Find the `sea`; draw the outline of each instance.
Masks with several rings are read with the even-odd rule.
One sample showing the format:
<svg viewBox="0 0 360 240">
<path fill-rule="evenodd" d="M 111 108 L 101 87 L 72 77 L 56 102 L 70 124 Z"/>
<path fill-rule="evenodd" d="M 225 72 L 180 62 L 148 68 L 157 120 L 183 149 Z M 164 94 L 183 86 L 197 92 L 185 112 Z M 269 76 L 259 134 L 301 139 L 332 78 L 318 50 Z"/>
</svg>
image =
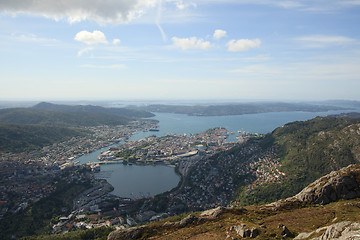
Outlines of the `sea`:
<svg viewBox="0 0 360 240">
<path fill-rule="evenodd" d="M 162 113 L 154 113 L 157 115 L 151 118 L 159 121 L 159 132 L 139 132 L 133 135 L 129 140 L 138 140 L 151 135 L 162 136 L 173 133 L 178 134 L 187 134 L 187 135 L 199 133 L 215 127 L 223 127 L 233 133 L 228 139 L 228 141 L 236 141 L 236 136 L 239 130 L 254 133 L 266 134 L 287 123 L 295 121 L 305 121 L 320 116 L 325 116 L 354 111 L 343 111 L 313 112 L 279 112 L 250 114 L 227 116 L 190 116 L 182 114 Z M 125 197 L 134 199 L 153 196 L 170 190 L 177 186 L 180 180 L 180 176 L 175 173 L 175 168 L 162 165 L 149 166 L 135 165 L 110 164 L 101 166 L 100 172 L 96 174 L 96 178 L 106 179 L 114 188 L 113 194 L 121 197 Z M 77 159 L 82 164 L 96 161 L 101 152 L 110 149 L 108 148 L 124 143 L 123 142 L 103 148 L 99 150 L 83 156 Z M 360 108 L 355 110 L 359 112 Z"/>
</svg>

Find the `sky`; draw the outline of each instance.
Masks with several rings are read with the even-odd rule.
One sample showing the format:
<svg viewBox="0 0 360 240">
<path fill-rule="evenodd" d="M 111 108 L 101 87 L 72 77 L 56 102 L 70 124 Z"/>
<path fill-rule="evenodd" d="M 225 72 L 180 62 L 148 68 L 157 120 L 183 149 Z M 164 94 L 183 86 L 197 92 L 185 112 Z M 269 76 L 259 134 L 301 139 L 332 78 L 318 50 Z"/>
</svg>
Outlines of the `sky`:
<svg viewBox="0 0 360 240">
<path fill-rule="evenodd" d="M 0 0 L 0 100 L 99 100 L 152 99 L 274 100 L 320 100 L 337 99 L 360 100 L 360 0 L 74 0 Z"/>
</svg>

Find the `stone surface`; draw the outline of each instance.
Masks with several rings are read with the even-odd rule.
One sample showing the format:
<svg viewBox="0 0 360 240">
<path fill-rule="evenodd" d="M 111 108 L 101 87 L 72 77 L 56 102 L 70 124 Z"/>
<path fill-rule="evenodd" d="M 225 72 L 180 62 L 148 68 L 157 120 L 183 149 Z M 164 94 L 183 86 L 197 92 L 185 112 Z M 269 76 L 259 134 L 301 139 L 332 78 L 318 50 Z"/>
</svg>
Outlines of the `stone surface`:
<svg viewBox="0 0 360 240">
<path fill-rule="evenodd" d="M 240 224 L 242 225 L 234 226 L 230 227 L 230 231 L 234 230 L 240 237 L 244 238 L 249 237 L 254 238 L 259 235 L 259 230 L 256 228 L 252 228 L 251 230 L 247 228 L 245 224 Z"/>
<path fill-rule="evenodd" d="M 140 238 L 143 233 L 149 227 L 145 226 L 141 226 L 139 227 L 135 227 L 126 229 L 122 229 L 114 231 L 109 234 L 107 239 L 110 240 L 131 239 L 136 239 Z"/>
<path fill-rule="evenodd" d="M 259 234 L 259 230 L 256 228 L 252 228 L 251 231 L 250 237 L 253 238 L 257 237 Z"/>
<path fill-rule="evenodd" d="M 197 221 L 198 219 L 197 217 L 192 214 L 189 215 L 180 221 L 180 227 L 184 227 L 188 225 Z"/>
<path fill-rule="evenodd" d="M 207 210 L 205 211 L 200 214 L 200 217 L 217 218 L 219 216 L 224 212 L 225 208 L 223 207 L 216 207 L 218 208 Z"/>
<path fill-rule="evenodd" d="M 327 204 L 336 201 L 340 199 L 349 199 L 356 198 L 360 197 L 360 164 L 355 165 L 353 164 L 341 169 L 337 171 L 334 171 L 322 177 L 306 187 L 301 192 L 294 196 L 289 198 L 268 204 L 263 206 L 263 209 L 271 209 L 275 211 L 278 209 L 297 204 Z"/>
<path fill-rule="evenodd" d="M 325 231 L 321 236 L 316 238 L 312 238 L 312 240 L 360 240 L 360 223 L 358 222 L 343 221 L 343 222 L 333 224 L 329 226 L 320 228 L 310 233 L 301 233 L 294 239 L 307 239 L 310 237 L 315 233 L 321 233 L 319 232 Z"/>
</svg>

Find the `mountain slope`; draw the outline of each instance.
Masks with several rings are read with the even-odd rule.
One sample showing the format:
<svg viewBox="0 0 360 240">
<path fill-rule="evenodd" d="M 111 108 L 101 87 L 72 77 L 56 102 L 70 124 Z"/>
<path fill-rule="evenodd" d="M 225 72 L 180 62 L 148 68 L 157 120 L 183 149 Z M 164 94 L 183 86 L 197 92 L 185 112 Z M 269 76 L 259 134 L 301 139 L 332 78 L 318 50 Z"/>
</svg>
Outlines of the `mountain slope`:
<svg viewBox="0 0 360 240">
<path fill-rule="evenodd" d="M 263 150 L 273 146 L 277 147 L 276 154 L 279 159 L 278 172 L 283 173 L 286 177 L 282 176 L 280 181 L 273 183 L 265 183 L 253 188 L 249 194 L 245 186 L 241 187 L 235 197 L 242 204 L 249 204 L 273 201 L 277 199 L 288 197 L 297 193 L 309 183 L 333 170 L 337 170 L 350 164 L 360 163 L 360 119 L 353 119 L 341 117 L 320 117 L 307 121 L 290 123 L 277 129 L 260 140 L 259 143 Z M 255 173 L 260 168 L 254 168 Z"/>
<path fill-rule="evenodd" d="M 12 123 L 25 124 L 36 124 L 54 126 L 86 126 L 109 125 L 122 125 L 128 123 L 130 119 L 125 117 L 99 113 L 93 112 L 73 112 L 71 111 L 67 112 L 59 111 L 41 110 L 29 108 L 13 108 L 9 109 L 0 109 L 0 122 Z"/>
<path fill-rule="evenodd" d="M 28 150 L 32 150 L 58 142 L 61 142 L 69 139 L 72 137 L 85 135 L 87 132 L 80 130 L 61 127 L 55 127 L 36 125 L 30 125 L 7 123 L 0 123 L 0 152 L 20 152 Z"/>
<path fill-rule="evenodd" d="M 42 102 L 32 107 L 33 109 L 44 110 L 54 111 L 71 112 L 86 112 L 103 114 L 110 115 L 120 116 L 130 118 L 140 118 L 153 117 L 154 115 L 152 113 L 140 110 L 129 109 L 125 108 L 105 108 L 100 106 L 86 105 L 78 105 L 74 106 L 70 105 L 62 105 L 49 103 L 45 102 Z"/>
<path fill-rule="evenodd" d="M 292 198 L 264 206 L 251 206 L 244 208 L 218 208 L 195 214 L 191 214 L 177 222 L 171 221 L 176 219 L 169 219 L 165 222 L 161 222 L 128 229 L 114 231 L 108 236 L 108 240 L 131 239 L 230 239 L 246 237 L 250 237 L 258 239 L 277 239 L 292 238 L 303 232 L 309 232 L 308 237 L 314 237 L 321 236 L 321 239 L 335 239 L 343 234 L 348 234 L 351 232 L 354 237 L 360 235 L 360 165 L 351 165 L 338 171 L 325 176 L 308 186 L 301 194 L 297 195 Z M 306 200 L 316 198 L 319 200 L 324 198 L 326 192 L 327 198 L 335 194 L 338 198 L 330 199 L 328 203 L 340 199 L 353 199 L 355 200 L 339 201 L 325 206 L 311 205 L 318 201 Z M 315 232 L 316 229 L 331 225 L 336 227 L 338 232 L 336 237 L 333 230 L 330 234 L 327 227 Z"/>
</svg>

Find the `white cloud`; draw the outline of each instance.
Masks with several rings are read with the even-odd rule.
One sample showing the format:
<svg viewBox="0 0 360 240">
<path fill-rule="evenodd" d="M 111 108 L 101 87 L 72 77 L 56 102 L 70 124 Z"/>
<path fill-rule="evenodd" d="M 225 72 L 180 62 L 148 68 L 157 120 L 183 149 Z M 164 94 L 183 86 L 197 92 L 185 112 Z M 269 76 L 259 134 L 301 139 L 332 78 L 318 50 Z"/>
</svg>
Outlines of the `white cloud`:
<svg viewBox="0 0 360 240">
<path fill-rule="evenodd" d="M 213 37 L 216 39 L 220 39 L 224 37 L 226 37 L 227 33 L 225 30 L 222 30 L 218 29 L 214 31 Z"/>
<path fill-rule="evenodd" d="M 121 44 L 119 43 L 121 42 L 120 39 L 113 39 L 113 42 L 111 42 L 115 45 Z"/>
<path fill-rule="evenodd" d="M 260 47 L 261 43 L 261 40 L 259 39 L 255 39 L 251 40 L 247 39 L 241 39 L 237 40 L 233 40 L 229 41 L 226 45 L 228 47 L 228 51 L 232 52 L 245 51 L 250 50 L 248 49 Z"/>
<path fill-rule="evenodd" d="M 126 69 L 127 67 L 126 65 L 122 64 L 105 65 L 100 65 L 84 64 L 86 65 L 81 65 L 82 68 L 88 68 L 105 69 Z"/>
<path fill-rule="evenodd" d="M 86 47 L 88 48 L 84 48 L 80 50 L 79 49 L 77 56 L 80 57 L 84 54 L 89 52 L 93 50 L 95 48 L 91 47 Z"/>
<path fill-rule="evenodd" d="M 191 1 L 187 3 L 183 0 L 167 0 L 167 2 L 174 2 L 174 3 L 177 8 L 178 9 L 183 10 L 190 7 L 195 7 L 193 8 L 197 7 L 197 4 Z"/>
<path fill-rule="evenodd" d="M 87 31 L 82 31 L 76 34 L 75 38 L 73 38 L 77 41 L 79 41 L 87 44 L 90 45 L 101 43 L 108 43 L 104 34 L 100 31 L 95 30 L 92 33 Z"/>
<path fill-rule="evenodd" d="M 27 14 L 41 16 L 54 19 L 56 20 L 65 19 L 72 23 L 87 20 L 95 21 L 102 24 L 105 23 L 115 23 L 115 24 L 127 22 L 143 14 L 147 8 L 155 6 L 159 0 L 94 0 L 27 0 L 25 1 L 15 0 L 9 1 L 0 1 L 0 11 L 13 14 Z"/>
<path fill-rule="evenodd" d="M 202 39 L 197 39 L 196 37 L 186 38 L 180 38 L 174 37 L 172 38 L 173 44 L 173 46 L 180 48 L 183 50 L 194 49 L 199 49 L 206 50 L 210 48 L 211 47 L 211 43 Z"/>
</svg>

